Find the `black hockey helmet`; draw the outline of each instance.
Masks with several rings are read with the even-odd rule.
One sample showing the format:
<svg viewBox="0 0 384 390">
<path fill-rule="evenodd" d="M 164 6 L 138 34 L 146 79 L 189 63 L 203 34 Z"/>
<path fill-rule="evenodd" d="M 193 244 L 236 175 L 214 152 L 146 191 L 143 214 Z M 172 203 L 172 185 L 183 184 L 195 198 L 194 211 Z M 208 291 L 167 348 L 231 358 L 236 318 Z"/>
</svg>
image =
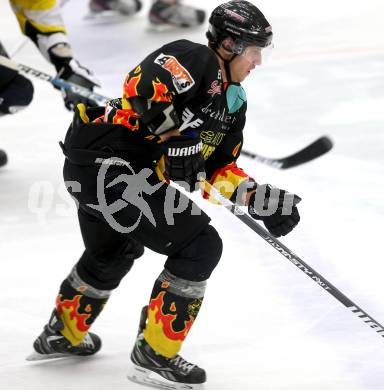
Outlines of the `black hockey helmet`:
<svg viewBox="0 0 384 390">
<path fill-rule="evenodd" d="M 213 10 L 209 20 L 209 29 L 206 35 L 209 41 L 210 46 L 214 48 L 218 48 L 224 39 L 228 37 L 232 38 L 234 44 L 230 49 L 235 54 L 241 54 L 247 46 L 257 46 L 261 48 L 265 48 L 271 44 L 273 35 L 271 26 L 262 13 L 255 5 L 247 1 L 240 0 L 238 1 L 230 1 L 220 5 Z"/>
</svg>

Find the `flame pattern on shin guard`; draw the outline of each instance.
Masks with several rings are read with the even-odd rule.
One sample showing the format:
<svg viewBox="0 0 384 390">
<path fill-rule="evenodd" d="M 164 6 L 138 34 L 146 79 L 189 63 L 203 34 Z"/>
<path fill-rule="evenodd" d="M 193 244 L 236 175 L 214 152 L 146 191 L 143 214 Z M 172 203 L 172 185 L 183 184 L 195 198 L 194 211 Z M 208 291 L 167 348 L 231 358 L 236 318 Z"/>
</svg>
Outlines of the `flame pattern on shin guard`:
<svg viewBox="0 0 384 390">
<path fill-rule="evenodd" d="M 148 308 L 147 323 L 144 332 L 144 336 L 149 345 L 157 352 L 166 357 L 170 358 L 177 354 L 181 348 L 183 342 L 186 338 L 194 322 L 202 304 L 205 286 L 205 282 L 191 282 L 180 279 L 166 280 L 159 280 L 165 278 L 159 277 L 156 282 L 153 290 Z M 190 286 L 189 292 L 193 292 L 190 294 L 185 294 L 186 288 L 183 293 L 180 288 L 180 281 Z M 199 284 L 199 288 L 195 288 L 194 284 Z M 163 271 L 161 276 L 165 276 Z M 172 276 L 168 272 L 168 276 Z"/>
<path fill-rule="evenodd" d="M 83 309 L 87 310 L 92 313 L 92 308 L 91 304 L 87 304 L 87 308 L 81 308 L 81 301 L 82 295 L 76 295 L 71 299 L 64 299 L 60 293 L 56 300 L 56 307 L 59 315 L 64 324 L 64 328 L 61 332 L 71 343 L 71 344 L 75 346 L 81 343 L 81 342 L 91 326 L 87 322 L 91 316 L 91 313 L 81 313 Z"/>
<path fill-rule="evenodd" d="M 62 320 L 65 328 L 60 332 L 64 337 L 70 341 L 73 346 L 76 346 L 80 344 L 86 335 L 90 327 L 102 310 L 108 300 L 110 293 L 109 291 L 104 291 L 104 297 L 101 290 L 96 298 L 95 292 L 89 294 L 83 285 L 79 286 L 75 284 L 72 277 L 73 270 L 69 277 L 63 281 L 58 295 L 56 299 L 56 308 L 61 320 Z"/>
</svg>

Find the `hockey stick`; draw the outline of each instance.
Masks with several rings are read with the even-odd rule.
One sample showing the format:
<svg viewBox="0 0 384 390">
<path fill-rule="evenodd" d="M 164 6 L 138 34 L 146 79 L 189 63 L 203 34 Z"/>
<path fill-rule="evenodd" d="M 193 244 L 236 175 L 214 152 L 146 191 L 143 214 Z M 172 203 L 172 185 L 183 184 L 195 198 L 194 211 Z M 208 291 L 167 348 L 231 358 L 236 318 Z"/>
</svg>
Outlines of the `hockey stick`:
<svg viewBox="0 0 384 390">
<path fill-rule="evenodd" d="M 289 156 L 280 159 L 268 158 L 245 150 L 241 150 L 241 154 L 262 163 L 281 169 L 285 169 L 297 166 L 310 161 L 324 154 L 332 149 L 333 144 L 329 137 L 323 136 L 312 143 L 303 149 Z M 60 89 L 68 90 L 82 97 L 93 100 L 100 105 L 104 105 L 110 98 L 96 93 L 86 88 L 64 80 L 60 78 L 54 77 L 48 74 L 25 65 L 16 62 L 4 56 L 7 52 L 3 51 L 0 56 L 0 65 L 2 65 L 22 72 L 28 75 L 33 76 L 41 80 L 50 82 L 54 86 Z"/>
<path fill-rule="evenodd" d="M 239 207 L 222 195 L 219 191 L 206 181 L 204 179 L 201 183 L 203 189 L 207 192 L 218 202 L 227 209 L 262 238 L 270 245 L 292 263 L 321 287 L 335 298 L 371 328 L 382 337 L 384 337 L 384 327 L 370 316 L 322 276 L 307 264 L 298 256 L 291 251 L 291 250 L 270 234 L 262 227 L 250 216 Z"/>
<path fill-rule="evenodd" d="M 287 157 L 278 159 L 264 157 L 260 155 L 244 150 L 241 151 L 241 154 L 256 160 L 262 163 L 281 169 L 287 169 L 310 161 L 322 155 L 331 150 L 333 144 L 329 137 L 323 136 L 303 149 Z M 28 75 L 33 76 L 41 80 L 50 82 L 54 87 L 70 91 L 84 98 L 93 100 L 100 105 L 104 105 L 109 98 L 105 96 L 96 93 L 86 88 L 73 83 L 69 82 L 57 77 L 53 77 L 48 74 L 23 64 L 18 63 L 0 54 L 0 64 L 9 68 L 20 71 Z"/>
<path fill-rule="evenodd" d="M 331 150 L 333 146 L 333 144 L 330 138 L 326 136 L 323 136 L 318 139 L 306 147 L 291 155 L 283 158 L 269 158 L 244 150 L 241 151 L 241 154 L 264 164 L 272 166 L 279 169 L 285 169 L 294 167 L 305 163 L 317 158 Z"/>
<path fill-rule="evenodd" d="M 11 60 L 1 55 L 0 58 L 0 65 L 19 71 L 23 73 L 37 78 L 41 80 L 50 82 L 54 87 L 65 90 L 70 91 L 82 97 L 95 101 L 97 104 L 102 105 L 109 99 L 108 97 L 98 94 L 86 88 L 76 84 L 67 81 L 57 77 L 53 77 L 48 74 L 30 67 L 26 65 L 21 64 Z"/>
</svg>

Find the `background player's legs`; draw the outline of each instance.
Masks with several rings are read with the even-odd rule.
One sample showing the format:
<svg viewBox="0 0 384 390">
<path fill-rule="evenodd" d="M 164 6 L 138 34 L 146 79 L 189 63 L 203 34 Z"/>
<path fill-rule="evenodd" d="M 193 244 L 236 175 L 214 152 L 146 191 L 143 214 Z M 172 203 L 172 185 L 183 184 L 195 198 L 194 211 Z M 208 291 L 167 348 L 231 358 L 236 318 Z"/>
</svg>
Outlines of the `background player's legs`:
<svg viewBox="0 0 384 390">
<path fill-rule="evenodd" d="M 154 0 L 149 12 L 149 19 L 152 24 L 157 26 L 166 25 L 172 25 L 178 27 L 194 27 L 202 24 L 205 20 L 205 11 L 183 4 L 178 0 Z"/>
<path fill-rule="evenodd" d="M 142 4 L 140 0 L 90 0 L 89 6 L 91 13 L 96 14 L 102 14 L 106 12 L 115 12 L 119 13 L 123 15 L 132 15 L 140 11 Z"/>
</svg>

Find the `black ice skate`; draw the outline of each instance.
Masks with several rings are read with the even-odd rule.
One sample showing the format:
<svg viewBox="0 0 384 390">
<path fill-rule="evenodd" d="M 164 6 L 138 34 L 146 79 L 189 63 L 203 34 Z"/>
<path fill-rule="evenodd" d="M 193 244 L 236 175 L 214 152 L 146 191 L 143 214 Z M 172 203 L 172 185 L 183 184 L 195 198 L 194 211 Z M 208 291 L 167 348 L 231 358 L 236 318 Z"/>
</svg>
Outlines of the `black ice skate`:
<svg viewBox="0 0 384 390">
<path fill-rule="evenodd" d="M 97 335 L 89 332 L 78 346 L 72 346 L 70 342 L 65 337 L 61 335 L 60 330 L 64 329 L 64 324 L 58 316 L 55 309 L 48 323 L 41 334 L 35 341 L 33 345 L 34 351 L 32 354 L 27 357 L 27 360 L 32 361 L 74 356 L 87 356 L 92 355 L 99 351 L 101 347 L 101 340 Z"/>
<path fill-rule="evenodd" d="M 149 13 L 149 18 L 151 25 L 159 27 L 164 26 L 189 27 L 194 27 L 200 25 L 204 22 L 205 18 L 205 11 L 189 6 L 181 4 L 178 1 L 174 4 L 170 4 L 165 2 L 159 1 L 155 1 L 152 6 Z"/>
<path fill-rule="evenodd" d="M 134 15 L 141 10 L 142 4 L 140 0 L 89 0 L 89 10 L 90 12 L 88 16 L 89 19 L 95 18 L 104 18 L 115 17 L 119 15 L 126 16 Z"/>
<path fill-rule="evenodd" d="M 147 307 L 144 307 L 140 321 L 139 333 L 135 345 L 131 354 L 131 358 L 133 365 L 131 372 L 128 377 L 131 381 L 149 386 L 155 387 L 161 389 L 175 389 L 179 390 L 190 389 L 203 389 L 202 385 L 206 380 L 206 375 L 205 371 L 196 365 L 188 362 L 178 355 L 171 358 L 167 358 L 155 352 L 145 340 L 142 332 L 145 322 Z"/>
</svg>

